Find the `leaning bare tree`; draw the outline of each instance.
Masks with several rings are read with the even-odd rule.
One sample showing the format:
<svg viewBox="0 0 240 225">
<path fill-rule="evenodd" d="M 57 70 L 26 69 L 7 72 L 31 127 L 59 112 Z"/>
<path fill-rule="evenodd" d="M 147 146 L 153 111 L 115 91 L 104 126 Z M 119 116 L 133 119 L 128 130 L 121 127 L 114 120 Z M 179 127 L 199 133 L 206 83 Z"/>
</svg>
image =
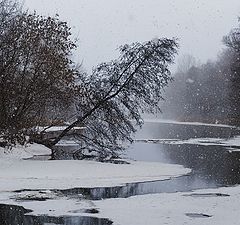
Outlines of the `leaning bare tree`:
<svg viewBox="0 0 240 225">
<path fill-rule="evenodd" d="M 81 146 L 77 152 L 80 158 L 83 158 L 86 151 L 92 152 L 96 152 L 100 158 L 115 157 L 125 148 L 123 144 L 127 141 L 132 142 L 132 135 L 136 130 L 136 126 L 140 127 L 144 123 L 140 115 L 144 112 L 152 113 L 160 111 L 159 102 L 162 98 L 162 93 L 163 89 L 172 79 L 169 69 L 169 65 L 173 62 L 178 46 L 175 39 L 155 39 L 144 43 L 135 43 L 120 47 L 120 57 L 117 59 L 108 63 L 102 63 L 94 69 L 91 77 L 80 73 L 78 82 L 80 85 L 78 96 L 79 101 L 77 102 L 78 114 L 76 121 L 70 125 L 56 138 L 48 143 L 49 147 L 55 145 L 71 131 L 71 136 L 75 133 L 75 137 Z M 83 126 L 87 128 L 83 132 L 72 132 L 76 126 Z"/>
</svg>

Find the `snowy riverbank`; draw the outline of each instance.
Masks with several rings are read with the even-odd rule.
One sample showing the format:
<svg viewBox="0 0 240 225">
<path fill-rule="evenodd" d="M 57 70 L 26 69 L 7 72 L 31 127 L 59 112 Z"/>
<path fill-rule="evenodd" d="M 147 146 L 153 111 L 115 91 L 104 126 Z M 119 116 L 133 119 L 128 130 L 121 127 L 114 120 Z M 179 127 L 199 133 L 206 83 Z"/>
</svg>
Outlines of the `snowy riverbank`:
<svg viewBox="0 0 240 225">
<path fill-rule="evenodd" d="M 71 198 L 55 196 L 50 191 L 46 191 L 46 195 L 51 199 L 46 201 L 24 201 L 21 197 L 32 195 L 34 195 L 34 192 L 25 191 L 21 194 L 5 192 L 0 195 L 0 202 L 16 205 L 23 206 L 27 209 L 33 209 L 32 215 L 48 215 L 57 217 L 60 216 L 85 216 L 103 218 L 108 218 L 112 221 L 114 225 L 147 225 L 160 225 L 164 224 L 175 225 L 202 225 L 200 224 L 209 225 L 224 225 L 229 224 L 234 225 L 238 225 L 240 220 L 239 208 L 240 194 L 240 186 L 228 187 L 216 189 L 200 190 L 192 192 L 180 193 L 182 192 L 174 193 L 148 194 L 126 198 L 115 198 L 103 200 L 93 201 L 77 198 Z M 95 210 L 99 212 L 98 214 L 85 213 L 88 211 Z M 16 196 L 19 200 L 15 201 Z"/>
<path fill-rule="evenodd" d="M 33 210 L 32 214 L 36 215 L 65 216 L 88 216 L 83 210 L 95 208 L 94 201 L 86 200 L 80 196 L 77 198 L 69 198 L 63 195 L 59 194 L 52 190 L 61 189 L 103 187 L 110 187 L 121 186 L 127 183 L 133 183 L 160 180 L 165 180 L 184 175 L 192 171 L 180 165 L 158 163 L 129 161 L 131 164 L 121 164 L 101 163 L 93 161 L 81 161 L 61 160 L 43 161 L 25 160 L 37 155 L 50 154 L 50 150 L 42 146 L 34 144 L 25 148 L 19 147 L 8 150 L 0 149 L 0 204 L 18 205 Z M 28 189 L 17 193 L 12 191 Z"/>
<path fill-rule="evenodd" d="M 239 208 L 240 196 L 240 186 L 230 187 L 208 190 L 203 190 L 187 193 L 166 193 L 150 195 L 136 196 L 124 199 L 111 199 L 100 201 L 95 201 L 94 203 L 100 210 L 99 216 L 110 218 L 117 225 L 144 225 L 148 224 L 155 225 L 165 224 L 174 225 L 202 225 L 200 224 L 209 225 L 238 225 L 240 220 Z"/>
<path fill-rule="evenodd" d="M 116 164 L 102 163 L 91 161 L 71 161 L 67 160 L 59 161 L 39 161 L 25 160 L 22 158 L 30 158 L 34 155 L 50 154 L 50 150 L 42 146 L 36 145 L 32 145 L 26 148 L 14 148 L 10 151 L 3 153 L 3 149 L 0 149 L 0 204 L 18 205 L 34 211 L 29 214 L 37 215 L 62 216 L 86 216 L 104 218 L 109 218 L 116 225 L 147 225 L 157 225 L 161 224 L 180 225 L 184 224 L 188 225 L 213 224 L 224 225 L 228 224 L 235 225 L 239 224 L 240 218 L 238 207 L 240 199 L 240 186 L 221 188 L 217 189 L 199 190 L 192 192 L 164 193 L 140 195 L 127 198 L 114 198 L 96 201 L 85 199 L 81 195 L 70 198 L 57 192 L 52 191 L 52 189 L 67 189 L 79 187 L 108 187 L 119 186 L 129 183 L 169 179 L 173 177 L 177 177 L 189 173 L 191 170 L 179 165 L 147 162 L 130 161 L 130 164 Z M 86 210 L 95 210 L 100 213 L 95 214 L 88 214 Z M 11 191 L 28 189 L 17 194 Z M 41 199 L 46 199 L 46 201 L 41 201 Z M 29 189 L 37 189 L 33 191 Z"/>
<path fill-rule="evenodd" d="M 143 120 L 145 121 L 143 122 L 148 123 L 155 123 L 170 124 L 187 125 L 198 126 L 215 127 L 219 127 L 232 128 L 236 128 L 236 126 L 229 125 L 225 124 L 211 123 L 193 122 L 183 122 L 182 120 L 182 122 L 174 120 L 158 119 L 147 119 L 149 118 Z"/>
<path fill-rule="evenodd" d="M 25 149 L 21 148 L 14 148 L 8 153 L 3 153 L 3 149 L 1 149 L 0 168 L 0 191 L 6 191 L 24 189 L 67 189 L 77 187 L 103 187 L 118 186 L 127 183 L 145 182 L 148 181 L 164 180 L 190 173 L 190 169 L 185 168 L 179 165 L 157 163 L 145 162 L 129 161 L 131 164 L 121 164 L 101 163 L 93 161 L 88 161 L 56 160 L 44 161 L 24 160 L 20 158 L 29 158 L 33 155 L 37 154 L 38 155 L 50 153 L 47 148 L 38 145 L 34 145 Z"/>
</svg>

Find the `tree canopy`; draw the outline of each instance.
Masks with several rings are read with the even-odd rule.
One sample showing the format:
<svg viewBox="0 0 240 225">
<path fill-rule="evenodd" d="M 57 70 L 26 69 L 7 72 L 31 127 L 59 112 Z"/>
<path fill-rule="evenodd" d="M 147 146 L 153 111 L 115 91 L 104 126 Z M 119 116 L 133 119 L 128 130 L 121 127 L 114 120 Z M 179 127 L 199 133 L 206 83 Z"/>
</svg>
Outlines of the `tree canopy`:
<svg viewBox="0 0 240 225">
<path fill-rule="evenodd" d="M 4 20 L 5 25 L 1 24 L 0 31 L 0 131 L 4 133 L 5 138 L 13 138 L 25 136 L 20 134 L 26 133 L 28 129 L 38 125 L 49 119 L 52 110 L 54 114 L 61 109 L 67 109 L 74 90 L 76 72 L 75 67 L 71 59 L 72 51 L 76 46 L 74 41 L 70 38 L 71 34 L 70 29 L 65 22 L 61 21 L 57 18 L 38 16 L 36 13 L 32 14 L 25 12 L 20 12 L 13 15 L 9 14 L 9 18 Z M 60 116 L 56 115 L 54 117 Z"/>
</svg>

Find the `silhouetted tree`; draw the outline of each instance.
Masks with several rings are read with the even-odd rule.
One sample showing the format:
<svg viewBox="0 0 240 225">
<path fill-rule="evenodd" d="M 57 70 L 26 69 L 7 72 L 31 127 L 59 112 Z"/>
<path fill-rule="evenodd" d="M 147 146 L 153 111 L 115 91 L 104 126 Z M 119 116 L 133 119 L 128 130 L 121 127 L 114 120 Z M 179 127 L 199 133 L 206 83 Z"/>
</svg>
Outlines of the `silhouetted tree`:
<svg viewBox="0 0 240 225">
<path fill-rule="evenodd" d="M 124 149 L 123 143 L 126 141 L 132 141 L 132 133 L 136 131 L 136 126 L 140 126 L 144 123 L 141 117 L 141 113 L 145 112 L 152 113 L 160 111 L 159 102 L 162 98 L 162 93 L 163 89 L 172 80 L 168 66 L 172 63 L 178 47 L 175 39 L 156 39 L 143 43 L 135 43 L 120 47 L 120 57 L 108 63 L 103 63 L 96 67 L 90 76 L 84 75 L 80 76 L 78 81 L 81 87 L 80 89 L 78 107 L 78 116 L 75 122 L 70 125 L 54 140 L 47 143 L 51 146 L 58 142 L 77 126 L 83 126 L 87 128 L 82 133 L 76 133 L 75 138 L 79 140 L 81 147 L 77 153 L 81 157 L 87 150 L 96 152 L 100 158 L 105 158 L 109 156 L 117 156 L 119 152 Z"/>
</svg>

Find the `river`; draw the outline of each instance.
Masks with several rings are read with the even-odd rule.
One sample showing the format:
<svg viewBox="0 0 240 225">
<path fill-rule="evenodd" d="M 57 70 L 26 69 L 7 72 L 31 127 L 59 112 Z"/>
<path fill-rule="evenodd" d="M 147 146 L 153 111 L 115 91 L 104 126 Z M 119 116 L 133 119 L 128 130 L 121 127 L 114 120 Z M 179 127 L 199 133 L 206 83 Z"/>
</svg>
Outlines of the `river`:
<svg viewBox="0 0 240 225">
<path fill-rule="evenodd" d="M 56 190 L 69 197 L 76 197 L 80 194 L 84 195 L 87 199 L 94 200 L 99 200 L 107 198 L 124 198 L 136 195 L 141 195 L 153 193 L 174 192 L 184 192 L 193 190 L 235 185 L 240 183 L 240 152 L 236 151 L 229 151 L 229 146 L 223 146 L 216 144 L 205 145 L 188 143 L 174 144 L 168 142 L 164 143 L 150 143 L 146 140 L 158 139 L 163 140 L 185 140 L 193 138 L 221 138 L 226 140 L 235 136 L 240 135 L 240 131 L 237 128 L 229 127 L 198 125 L 154 122 L 149 122 L 144 125 L 142 130 L 137 133 L 135 138 L 142 141 L 135 142 L 126 152 L 125 157 L 143 161 L 152 161 L 175 164 L 180 164 L 192 169 L 192 172 L 188 175 L 163 181 L 129 184 L 123 187 L 103 188 L 78 188 L 67 190 Z M 19 224 L 28 225 L 52 225 L 57 224 L 74 225 L 78 224 L 85 225 L 100 225 L 111 224 L 112 222 L 106 219 L 98 219 L 91 217 L 59 217 L 59 218 L 44 216 L 39 217 L 33 216 L 25 216 L 26 211 L 24 208 L 12 206 L 0 205 L 0 225 L 15 225 Z"/>
</svg>

